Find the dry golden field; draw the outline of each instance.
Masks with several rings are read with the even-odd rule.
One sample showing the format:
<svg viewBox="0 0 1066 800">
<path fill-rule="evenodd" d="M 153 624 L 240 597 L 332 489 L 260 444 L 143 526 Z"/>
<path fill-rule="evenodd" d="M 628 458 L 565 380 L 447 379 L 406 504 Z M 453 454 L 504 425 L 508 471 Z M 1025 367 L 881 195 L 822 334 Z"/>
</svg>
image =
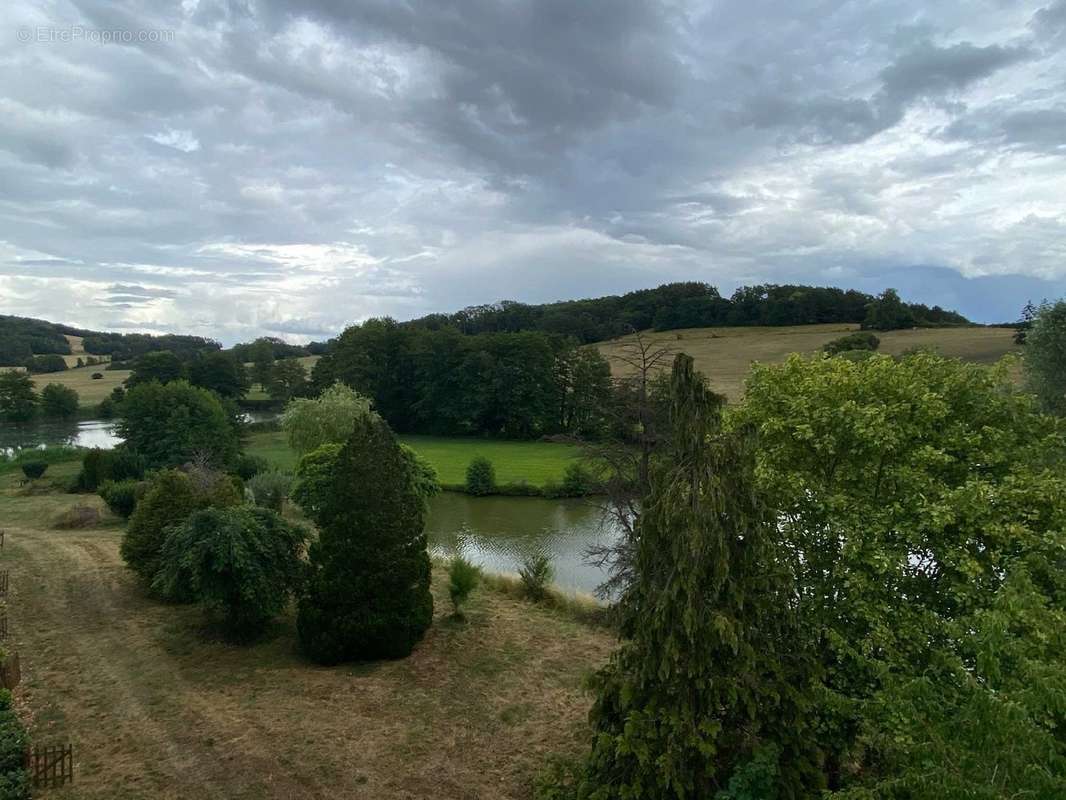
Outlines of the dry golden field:
<svg viewBox="0 0 1066 800">
<path fill-rule="evenodd" d="M 603 663 L 614 644 L 608 632 L 577 620 L 570 612 L 532 605 L 496 587 L 476 590 L 464 622 L 451 617 L 444 571 L 436 568 L 433 587 L 436 609 L 433 627 L 409 659 L 325 668 L 309 663 L 298 653 L 292 614 L 283 617 L 267 641 L 243 647 L 224 644 L 207 631 L 197 608 L 149 601 L 119 558 L 122 522 L 105 511 L 99 527 L 74 531 L 52 529 L 54 516 L 78 502 L 103 508 L 97 496 L 50 493 L 29 495 L 15 485 L 19 472 L 0 473 L 0 529 L 7 529 L 0 567 L 10 573 L 7 649 L 19 651 L 23 678 L 15 699 L 36 743 L 72 742 L 75 756 L 74 787 L 48 790 L 50 799 L 275 800 L 327 798 L 485 800 L 528 798 L 530 781 L 551 754 L 576 755 L 588 745 L 586 719 L 591 700 L 582 688 L 585 675 Z M 69 480 L 78 464 L 53 464 L 43 480 Z"/>
<path fill-rule="evenodd" d="M 827 343 L 859 328 L 855 324 L 827 324 L 786 327 L 725 327 L 692 329 L 643 334 L 648 341 L 693 356 L 697 368 L 707 375 L 713 388 L 735 401 L 742 396 L 744 382 L 753 362 L 781 362 L 791 353 L 815 353 Z M 881 354 L 897 355 L 914 347 L 931 347 L 944 355 L 982 363 L 993 363 L 1003 356 L 1016 350 L 1012 340 L 1013 330 L 1004 328 L 967 327 L 905 330 L 879 333 Z M 598 345 L 599 350 L 610 359 L 617 375 L 626 368 L 614 358 L 632 337 L 625 337 Z"/>
</svg>

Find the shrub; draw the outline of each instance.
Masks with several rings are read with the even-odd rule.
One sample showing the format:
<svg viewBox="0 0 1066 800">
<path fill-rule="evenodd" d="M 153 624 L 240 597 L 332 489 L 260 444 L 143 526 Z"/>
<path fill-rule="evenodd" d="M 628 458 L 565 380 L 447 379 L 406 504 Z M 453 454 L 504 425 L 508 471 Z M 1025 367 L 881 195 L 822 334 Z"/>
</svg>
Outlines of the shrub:
<svg viewBox="0 0 1066 800">
<path fill-rule="evenodd" d="M 481 577 L 481 569 L 470 562 L 460 555 L 456 555 L 452 560 L 449 566 L 449 593 L 456 617 L 462 617 L 462 607 L 466 602 L 472 592 L 477 586 Z"/>
<path fill-rule="evenodd" d="M 482 456 L 477 456 L 469 464 L 466 473 L 466 489 L 468 493 L 478 496 L 492 494 L 496 488 L 496 479 L 494 467 L 490 460 Z"/>
<path fill-rule="evenodd" d="M 823 351 L 831 355 L 841 354 L 850 351 L 877 351 L 880 341 L 876 335 L 869 331 L 860 331 L 836 339 L 823 346 Z"/>
<path fill-rule="evenodd" d="M 43 388 L 40 397 L 40 409 L 45 416 L 52 417 L 67 418 L 75 416 L 78 410 L 79 398 L 78 393 L 72 388 L 58 384 L 50 383 Z"/>
<path fill-rule="evenodd" d="M 524 592 L 528 598 L 536 602 L 540 602 L 547 596 L 548 590 L 554 576 L 554 571 L 549 557 L 543 553 L 538 553 L 524 559 L 519 570 L 519 574 Z"/>
<path fill-rule="evenodd" d="M 94 507 L 82 504 L 77 504 L 58 515 L 54 522 L 54 527 L 58 529 L 80 529 L 92 527 L 98 524 L 100 520 L 100 512 Z"/>
<path fill-rule="evenodd" d="M 41 478 L 46 471 L 49 465 L 45 461 L 26 461 L 21 463 L 21 470 L 27 479 L 34 480 Z"/>
<path fill-rule="evenodd" d="M 30 797 L 29 782 L 24 760 L 26 750 L 29 745 L 29 737 L 21 721 L 13 708 L 11 691 L 0 688 L 0 800 L 26 800 Z"/>
<path fill-rule="evenodd" d="M 233 472 L 243 480 L 247 482 L 257 474 L 269 471 L 271 467 L 268 461 L 261 457 L 245 453 L 242 453 L 237 457 Z"/>
<path fill-rule="evenodd" d="M 76 490 L 90 492 L 96 492 L 102 484 L 109 480 L 118 481 L 130 479 L 141 479 L 144 474 L 144 466 L 142 460 L 123 446 L 110 450 L 91 448 L 84 456 L 81 470 L 75 482 Z"/>
<path fill-rule="evenodd" d="M 104 377 L 103 373 L 99 372 L 95 372 L 91 374 L 91 379 L 94 380 L 99 380 L 103 378 Z"/>
<path fill-rule="evenodd" d="M 543 486 L 542 492 L 545 497 L 583 497 L 594 493 L 597 487 L 597 483 L 591 471 L 580 463 L 574 462 L 566 466 L 563 479 L 561 483 L 551 480 L 546 481 Z"/>
<path fill-rule="evenodd" d="M 112 512 L 124 518 L 129 518 L 135 509 L 142 487 L 139 481 L 131 479 L 125 479 L 118 481 L 109 480 L 100 485 L 98 493 Z"/>
<path fill-rule="evenodd" d="M 158 569 L 158 559 L 170 527 L 181 523 L 195 511 L 212 506 L 222 507 L 240 505 L 241 497 L 232 481 L 219 473 L 212 484 L 202 480 L 195 481 L 187 474 L 177 470 L 165 470 L 154 475 L 132 514 L 119 551 L 127 565 L 136 572 L 146 584 L 150 585 Z M 187 598 L 166 595 L 165 599 L 180 600 Z"/>
<path fill-rule="evenodd" d="M 256 505 L 281 513 L 292 484 L 292 478 L 291 474 L 276 471 L 258 473 L 245 484 Z"/>
<path fill-rule="evenodd" d="M 197 599 L 209 614 L 219 616 L 228 639 L 242 641 L 256 637 L 285 606 L 291 593 L 297 588 L 302 564 L 300 557 L 308 532 L 301 526 L 290 524 L 273 511 L 262 508 L 239 507 L 235 508 L 211 508 L 195 512 L 179 525 L 171 527 L 158 558 L 159 568 L 152 587 L 162 597 L 186 596 Z"/>
<path fill-rule="evenodd" d="M 314 468 L 328 467 L 329 479 L 313 482 L 314 513 L 321 537 L 311 545 L 309 576 L 306 592 L 301 597 L 297 622 L 299 637 L 304 653 L 321 663 L 407 656 L 432 622 L 433 600 L 430 590 L 431 568 L 424 530 L 425 508 L 409 463 L 388 425 L 379 418 L 365 415 L 356 422 L 354 431 L 331 465 L 321 458 Z M 324 446 L 304 458 L 300 466 L 327 450 Z"/>
</svg>

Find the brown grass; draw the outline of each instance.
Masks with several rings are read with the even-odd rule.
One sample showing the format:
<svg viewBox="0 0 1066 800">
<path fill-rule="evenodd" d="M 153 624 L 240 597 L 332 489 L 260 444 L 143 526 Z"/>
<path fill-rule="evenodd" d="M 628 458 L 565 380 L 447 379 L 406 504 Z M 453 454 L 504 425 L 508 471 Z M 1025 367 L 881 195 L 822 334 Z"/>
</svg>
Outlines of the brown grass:
<svg viewBox="0 0 1066 800">
<path fill-rule="evenodd" d="M 735 402 L 743 395 L 743 384 L 753 362 L 775 363 L 782 361 L 791 353 L 814 353 L 831 341 L 859 328 L 851 323 L 780 327 L 730 327 L 693 329 L 644 334 L 651 340 L 692 356 L 697 369 L 707 375 L 713 388 Z M 931 347 L 944 355 L 982 363 L 992 363 L 1015 350 L 1012 339 L 1013 329 L 968 327 L 960 328 L 919 329 L 877 333 L 881 341 L 879 352 L 895 356 L 913 347 Z M 631 336 L 597 345 L 601 352 L 610 359 Z M 618 374 L 619 364 L 612 360 L 612 367 Z"/>
<path fill-rule="evenodd" d="M 561 610 L 534 606 L 499 591 L 477 590 L 462 623 L 451 619 L 442 569 L 435 570 L 434 591 L 437 611 L 433 627 L 411 657 L 393 662 L 323 668 L 308 663 L 297 653 L 292 616 L 284 618 L 271 639 L 242 649 L 206 637 L 196 608 L 159 605 L 146 599 L 118 557 L 121 528 L 58 532 L 36 527 L 35 519 L 77 502 L 74 496 L 14 497 L 11 481 L 0 477 L 0 527 L 8 530 L 1 558 L 11 571 L 8 646 L 20 652 L 24 677 L 18 695 L 37 743 L 73 741 L 76 761 L 74 789 L 49 791 L 56 798 L 463 798 L 518 798 L 528 796 L 528 783 L 550 753 L 574 753 L 587 744 L 584 726 L 589 700 L 580 687 L 587 672 L 602 663 L 613 645 L 609 633 L 577 622 Z"/>
</svg>

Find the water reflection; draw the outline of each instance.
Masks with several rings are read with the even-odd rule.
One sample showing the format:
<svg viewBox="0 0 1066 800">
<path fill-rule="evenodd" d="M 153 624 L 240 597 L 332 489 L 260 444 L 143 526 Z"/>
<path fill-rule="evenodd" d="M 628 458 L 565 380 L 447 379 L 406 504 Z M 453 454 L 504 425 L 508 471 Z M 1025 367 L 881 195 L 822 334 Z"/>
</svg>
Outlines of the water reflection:
<svg viewBox="0 0 1066 800">
<path fill-rule="evenodd" d="M 618 531 L 601 525 L 601 512 L 593 505 L 583 500 L 551 500 L 539 498 L 488 497 L 480 498 L 445 492 L 432 501 L 427 527 L 430 548 L 435 554 L 449 556 L 458 552 L 473 562 L 495 572 L 516 572 L 525 557 L 542 551 L 550 557 L 555 571 L 555 584 L 565 590 L 591 593 L 606 578 L 602 570 L 585 562 L 585 553 L 591 545 L 610 543 L 617 539 Z"/>
<path fill-rule="evenodd" d="M 61 421 L 40 422 L 29 425 L 0 424 L 0 451 L 9 454 L 20 449 L 59 445 L 86 447 L 113 448 L 120 440 L 114 431 L 114 422 L 107 420 Z"/>
</svg>

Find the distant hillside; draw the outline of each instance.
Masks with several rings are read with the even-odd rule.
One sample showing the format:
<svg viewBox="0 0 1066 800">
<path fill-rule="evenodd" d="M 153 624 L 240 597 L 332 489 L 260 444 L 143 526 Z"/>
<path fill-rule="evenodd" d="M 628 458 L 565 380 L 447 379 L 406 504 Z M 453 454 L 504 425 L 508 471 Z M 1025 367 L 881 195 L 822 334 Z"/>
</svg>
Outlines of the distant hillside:
<svg viewBox="0 0 1066 800">
<path fill-rule="evenodd" d="M 73 355 L 69 337 L 79 340 L 84 354 L 109 357 L 114 362 L 128 361 L 144 353 L 159 350 L 171 350 L 185 357 L 206 349 L 220 350 L 220 343 L 203 337 L 171 334 L 158 335 L 100 332 L 37 319 L 0 315 L 0 366 L 23 366 L 32 356 L 54 354 L 66 356 Z"/>
<path fill-rule="evenodd" d="M 887 329 L 971 324 L 963 315 L 935 306 L 902 302 L 892 289 L 879 296 L 831 287 L 768 284 L 738 288 L 729 298 L 723 297 L 714 286 L 697 282 L 668 284 L 615 296 L 533 305 L 510 301 L 469 307 L 453 314 L 434 314 L 403 324 L 431 328 L 453 327 L 467 334 L 534 330 L 572 336 L 584 343 L 604 341 L 635 331 L 653 329 L 659 331 L 721 326 L 783 326 L 821 324 L 865 324 L 878 329 Z"/>
<path fill-rule="evenodd" d="M 782 361 L 791 353 L 815 353 L 830 341 L 857 329 L 854 323 L 777 327 L 721 327 L 646 334 L 645 341 L 693 356 L 697 369 L 706 375 L 712 387 L 733 401 L 740 399 L 752 362 L 774 363 Z M 945 356 L 986 364 L 993 363 L 1008 353 L 1017 352 L 1012 328 L 969 326 L 898 330 L 877 333 L 881 343 L 878 352 L 890 355 L 899 355 L 907 350 L 920 347 L 932 349 Z M 597 344 L 599 351 L 610 360 L 614 374 L 622 374 L 625 365 L 615 357 L 633 337 L 629 336 Z"/>
</svg>

